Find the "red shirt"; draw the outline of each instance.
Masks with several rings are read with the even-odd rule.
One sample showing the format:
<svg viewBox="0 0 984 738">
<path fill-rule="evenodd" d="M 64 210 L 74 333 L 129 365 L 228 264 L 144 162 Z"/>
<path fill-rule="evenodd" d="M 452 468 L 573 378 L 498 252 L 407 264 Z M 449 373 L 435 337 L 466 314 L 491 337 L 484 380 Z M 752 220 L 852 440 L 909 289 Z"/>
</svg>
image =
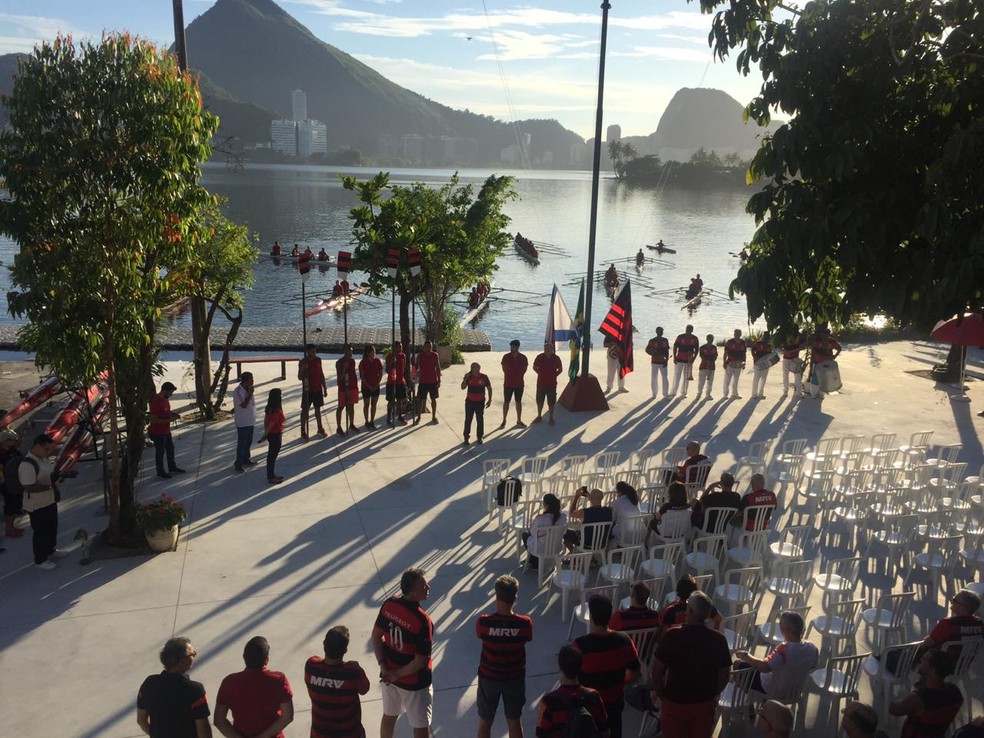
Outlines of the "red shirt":
<svg viewBox="0 0 984 738">
<path fill-rule="evenodd" d="M 501 362 L 504 376 L 504 387 L 509 388 L 518 388 L 524 386 L 524 376 L 528 367 L 528 359 L 524 354 L 511 352 L 504 355 Z"/>
<path fill-rule="evenodd" d="M 640 669 L 639 657 L 635 646 L 631 639 L 622 632 L 611 631 L 604 634 L 588 634 L 575 639 L 572 644 L 582 652 L 583 658 L 580 680 L 583 685 L 597 690 L 603 701 L 608 705 L 619 701 L 623 698 L 626 670 L 633 671 Z"/>
<path fill-rule="evenodd" d="M 358 367 L 359 375 L 361 376 L 363 389 L 374 389 L 378 388 L 382 378 L 383 370 L 382 362 L 376 355 L 371 358 L 363 358 L 360 362 Z"/>
<path fill-rule="evenodd" d="M 747 350 L 746 343 L 742 338 L 732 338 L 726 342 L 725 347 L 724 366 L 726 367 L 733 363 L 737 364 L 741 364 L 745 363 Z"/>
<path fill-rule="evenodd" d="M 321 657 L 312 656 L 305 665 L 305 682 L 312 705 L 312 717 L 311 738 L 361 738 L 365 735 L 362 723 L 360 694 L 366 694 L 370 688 L 370 683 L 362 667 L 355 660 L 339 664 L 328 664 Z"/>
<path fill-rule="evenodd" d="M 753 343 L 751 347 L 753 362 L 771 353 L 772 351 L 772 347 L 770 343 L 762 340 L 758 340 Z"/>
<path fill-rule="evenodd" d="M 391 353 L 387 355 L 386 365 L 387 375 L 387 384 L 395 384 L 400 385 L 405 384 L 406 355 L 402 351 L 398 353 Z"/>
<path fill-rule="evenodd" d="M 466 395 L 466 400 L 470 401 L 485 402 L 486 397 L 485 388 L 491 386 L 489 378 L 483 372 L 476 376 L 470 372 L 467 376 Z"/>
<path fill-rule="evenodd" d="M 420 353 L 417 358 L 418 378 L 420 384 L 437 384 L 439 377 L 440 370 L 439 361 L 439 356 L 435 351 L 425 352 Z"/>
<path fill-rule="evenodd" d="M 412 661 L 419 655 L 426 656 L 426 664 L 422 669 L 393 681 L 394 685 L 409 690 L 419 690 L 430 686 L 432 679 L 432 659 L 433 625 L 430 618 L 418 603 L 398 596 L 393 596 L 386 600 L 380 609 L 375 624 L 374 630 L 381 631 L 385 654 L 383 668 L 389 670 L 399 669 Z"/>
<path fill-rule="evenodd" d="M 479 676 L 498 681 L 525 678 L 526 662 L 525 644 L 533 639 L 533 626 L 530 616 L 517 614 L 503 615 L 495 613 L 481 615 L 476 621 L 476 635 L 483 642 L 478 671 Z"/>
<path fill-rule="evenodd" d="M 839 353 L 841 349 L 840 344 L 832 338 L 825 339 L 818 337 L 813 340 L 811 347 L 811 358 L 813 364 L 818 364 L 832 359 L 835 351 Z"/>
<path fill-rule="evenodd" d="M 302 374 L 302 380 L 305 384 L 306 391 L 312 392 L 321 391 L 324 386 L 324 377 L 321 358 L 319 357 L 310 358 L 305 356 L 305 358 L 301 360 L 306 362 L 304 370 Z"/>
<path fill-rule="evenodd" d="M 604 705 L 597 691 L 578 685 L 569 686 L 561 685 L 558 689 L 545 695 L 540 702 L 535 735 L 539 738 L 560 738 L 567 722 L 571 700 L 578 700 L 593 717 L 597 726 L 600 731 L 608 731 L 608 716 Z"/>
<path fill-rule="evenodd" d="M 614 612 L 609 623 L 609 629 L 624 632 L 648 628 L 658 627 L 661 623 L 660 614 L 656 611 L 644 606 L 632 605 L 628 608 Z"/>
<path fill-rule="evenodd" d="M 668 364 L 669 348 L 669 343 L 667 338 L 661 336 L 652 338 L 648 343 L 645 350 L 651 357 L 651 364 L 664 365 Z"/>
<path fill-rule="evenodd" d="M 679 334 L 674 344 L 674 359 L 676 363 L 691 363 L 697 353 L 699 345 L 699 340 L 694 334 Z"/>
<path fill-rule="evenodd" d="M 751 491 L 745 494 L 742 499 L 738 509 L 738 515 L 742 514 L 746 508 L 751 507 L 771 505 L 777 505 L 777 499 L 775 494 L 768 490 L 763 489 L 758 491 Z M 747 530 L 754 530 L 754 520 L 750 518 L 745 526 Z"/>
<path fill-rule="evenodd" d="M 356 370 L 356 363 L 354 359 L 348 359 L 344 357 L 336 362 L 336 367 L 337 381 L 339 389 L 350 390 L 358 388 L 358 380 Z"/>
<path fill-rule="evenodd" d="M 265 411 L 264 427 L 266 434 L 281 433 L 284 431 L 286 421 L 284 412 L 281 408 L 280 410 Z"/>
<path fill-rule="evenodd" d="M 292 692 L 286 676 L 263 667 L 262 669 L 248 669 L 226 676 L 222 681 L 216 697 L 216 702 L 229 708 L 232 714 L 233 727 L 244 736 L 253 736 L 262 732 L 281 716 L 280 705 L 291 700 Z M 274 738 L 283 738 L 284 734 L 281 730 Z"/>
<path fill-rule="evenodd" d="M 957 641 L 965 639 L 984 637 L 984 623 L 976 614 L 966 616 L 955 616 L 941 618 L 928 636 L 935 643 L 941 645 L 948 641 Z"/>
<path fill-rule="evenodd" d="M 793 359 L 798 358 L 800 352 L 805 346 L 804 341 L 798 338 L 794 343 L 785 345 L 782 348 L 782 355 L 784 359 Z"/>
<path fill-rule="evenodd" d="M 170 407 L 169 400 L 161 395 L 157 394 L 150 400 L 149 407 L 151 418 L 148 428 L 148 435 L 167 435 L 170 431 Z M 168 420 L 157 420 L 158 416 L 166 416 Z"/>
<path fill-rule="evenodd" d="M 699 350 L 700 362 L 698 369 L 703 370 L 707 370 L 714 371 L 718 354 L 717 347 L 712 344 L 702 344 Z"/>
<path fill-rule="evenodd" d="M 557 385 L 557 377 L 563 370 L 562 362 L 560 358 L 556 353 L 549 355 L 545 353 L 541 353 L 534 358 L 533 369 L 537 376 L 537 382 L 536 386 L 539 388 L 555 388 Z"/>
</svg>

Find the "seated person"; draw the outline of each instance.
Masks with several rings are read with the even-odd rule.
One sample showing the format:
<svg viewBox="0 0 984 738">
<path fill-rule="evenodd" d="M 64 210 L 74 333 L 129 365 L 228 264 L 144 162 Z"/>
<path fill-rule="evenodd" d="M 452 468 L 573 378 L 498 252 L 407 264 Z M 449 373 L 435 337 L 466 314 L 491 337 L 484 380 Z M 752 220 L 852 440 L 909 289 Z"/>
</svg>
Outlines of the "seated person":
<svg viewBox="0 0 984 738">
<path fill-rule="evenodd" d="M 737 513 L 730 522 L 735 525 L 739 525 L 746 509 L 751 507 L 777 505 L 776 495 L 771 491 L 765 489 L 765 477 L 761 474 L 754 474 L 750 481 L 751 490 L 742 497 L 738 507 Z M 746 530 L 754 530 L 754 520 L 750 518 L 746 525 Z M 763 529 L 768 525 L 769 517 L 767 516 L 764 523 L 760 523 L 759 530 Z"/>
<path fill-rule="evenodd" d="M 663 610 L 660 616 L 661 621 L 660 628 L 660 639 L 669 628 L 683 625 L 686 620 L 687 599 L 698 588 L 695 580 L 691 575 L 686 574 L 678 580 L 675 591 L 677 599 Z M 713 605 L 708 619 L 713 621 L 715 630 L 721 630 L 723 617 Z"/>
<path fill-rule="evenodd" d="M 649 586 L 643 582 L 634 582 L 631 587 L 630 604 L 628 608 L 615 611 L 610 620 L 609 629 L 625 632 L 647 628 L 660 627 L 660 613 L 650 608 L 648 603 L 651 593 Z"/>
<path fill-rule="evenodd" d="M 325 249 L 321 248 L 316 258 L 320 261 L 329 261 L 329 256 Z"/>
<path fill-rule="evenodd" d="M 688 510 L 690 507 L 685 485 L 680 482 L 673 482 L 668 486 L 666 494 L 667 500 L 654 514 L 649 526 L 649 530 L 659 535 L 659 525 L 663 517 L 668 511 L 675 510 Z"/>
<path fill-rule="evenodd" d="M 735 481 L 733 475 L 728 472 L 722 472 L 719 482 L 715 482 L 705 489 L 703 496 L 693 504 L 692 525 L 696 528 L 702 528 L 708 530 L 713 529 L 716 521 L 710 518 L 705 527 L 704 522 L 704 511 L 708 508 L 730 508 L 737 512 L 741 502 L 741 497 L 733 489 Z M 729 521 L 732 516 L 733 512 L 729 517 Z"/>
<path fill-rule="evenodd" d="M 554 553 L 545 550 L 547 528 L 556 525 L 567 525 L 567 514 L 561 511 L 560 501 L 554 494 L 548 493 L 543 496 L 543 511 L 536 516 L 531 522 L 529 531 L 523 534 L 523 541 L 528 551 L 530 568 L 538 569 L 539 557 L 549 553 Z"/>
<path fill-rule="evenodd" d="M 756 672 L 751 685 L 752 689 L 765 693 L 768 697 L 780 700 L 794 699 L 800 696 L 804 681 L 808 674 L 817 668 L 819 656 L 817 647 L 812 643 L 801 640 L 806 626 L 801 615 L 795 612 L 788 611 L 781 614 L 779 625 L 784 642 L 776 645 L 764 659 L 759 659 L 745 651 L 737 651 L 735 668 L 755 668 Z"/>
<path fill-rule="evenodd" d="M 984 623 L 977 614 L 980 607 L 980 597 L 971 590 L 963 589 L 952 598 L 950 605 L 951 616 L 942 618 L 936 625 L 924 641 L 917 654 L 917 658 L 932 648 L 938 648 L 948 641 L 957 641 L 965 639 L 984 637 Z M 957 656 L 951 652 L 951 656 Z"/>
<path fill-rule="evenodd" d="M 958 686 L 944 681 L 953 671 L 954 659 L 944 651 L 934 649 L 924 653 L 915 671 L 923 678 L 909 695 L 889 704 L 889 715 L 907 717 L 902 727 L 901 738 L 927 738 L 944 736 L 963 704 L 963 696 Z"/>
<path fill-rule="evenodd" d="M 593 489 L 589 492 L 586 486 L 582 486 L 571 500 L 568 513 L 568 520 L 580 520 L 585 524 L 613 522 L 613 513 L 611 508 L 603 505 L 604 493 L 599 489 Z M 569 551 L 573 551 L 578 547 L 603 549 L 607 544 L 608 534 L 598 546 L 593 546 L 593 541 L 587 537 L 582 542 L 582 532 L 578 530 L 567 530 L 564 535 L 564 541 Z M 587 499 L 589 503 L 585 509 L 577 509 L 580 499 Z M 594 531 L 590 530 L 586 532 L 588 536 L 592 536 Z"/>
<path fill-rule="evenodd" d="M 630 523 L 629 518 L 640 515 L 639 500 L 638 492 L 630 485 L 623 481 L 617 481 L 616 486 L 617 497 L 610 505 L 613 517 L 612 535 L 620 546 L 624 540 L 628 539 L 634 531 L 627 530 Z M 640 524 L 639 530 L 641 534 L 642 527 Z"/>
<path fill-rule="evenodd" d="M 685 446 L 687 457 L 682 464 L 678 466 L 676 474 L 676 479 L 682 482 L 686 481 L 687 469 L 691 466 L 701 462 L 708 461 L 708 457 L 700 453 L 700 443 L 695 441 L 691 441 Z"/>
</svg>

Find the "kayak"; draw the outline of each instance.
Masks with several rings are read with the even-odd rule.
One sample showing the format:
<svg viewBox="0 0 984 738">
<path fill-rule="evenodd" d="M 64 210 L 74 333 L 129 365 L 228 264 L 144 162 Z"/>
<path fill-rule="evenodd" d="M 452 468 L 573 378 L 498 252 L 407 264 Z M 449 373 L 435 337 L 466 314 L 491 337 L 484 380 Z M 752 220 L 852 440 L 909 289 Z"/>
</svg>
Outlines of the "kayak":
<svg viewBox="0 0 984 738">
<path fill-rule="evenodd" d="M 678 252 L 676 250 L 665 246 L 661 247 L 657 245 L 652 245 L 646 244 L 646 248 L 653 250 L 660 254 L 675 254 Z"/>
</svg>

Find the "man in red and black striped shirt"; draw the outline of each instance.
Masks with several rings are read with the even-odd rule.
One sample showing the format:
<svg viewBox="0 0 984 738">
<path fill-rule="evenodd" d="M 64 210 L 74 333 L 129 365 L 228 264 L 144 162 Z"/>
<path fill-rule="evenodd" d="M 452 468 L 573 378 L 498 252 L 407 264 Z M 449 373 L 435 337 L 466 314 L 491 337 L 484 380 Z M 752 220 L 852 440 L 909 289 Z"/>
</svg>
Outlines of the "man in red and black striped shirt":
<svg viewBox="0 0 984 738">
<path fill-rule="evenodd" d="M 644 582 L 634 582 L 631 589 L 630 607 L 616 611 L 609 622 L 609 628 L 614 631 L 628 632 L 645 629 L 655 629 L 660 627 L 661 620 L 659 612 L 650 608 L 648 604 L 651 593 L 649 586 Z M 639 655 L 647 659 L 651 651 L 655 648 L 658 632 L 654 632 L 644 643 L 646 652 Z"/>
<path fill-rule="evenodd" d="M 357 661 L 342 662 L 349 644 L 349 630 L 344 626 L 335 626 L 328 631 L 323 643 L 325 657 L 312 656 L 305 664 L 305 682 L 312 705 L 312 719 L 311 738 L 364 738 L 366 734 L 361 721 L 361 703 L 358 695 L 364 695 L 369 691 L 370 685 L 367 675 Z"/>
<path fill-rule="evenodd" d="M 504 574 L 495 582 L 496 612 L 479 616 L 476 622 L 476 635 L 483 643 L 478 672 L 477 708 L 479 719 L 478 738 L 490 738 L 492 725 L 501 695 L 510 738 L 522 738 L 523 732 L 521 721 L 522 710 L 526 701 L 525 687 L 526 643 L 532 640 L 533 631 L 531 617 L 513 612 L 519 585 L 518 579 Z"/>
<path fill-rule="evenodd" d="M 593 719 L 603 738 L 610 738 L 608 718 L 604 705 L 597 691 L 583 686 L 579 682 L 583 658 L 581 652 L 573 646 L 562 646 L 558 654 L 558 664 L 560 672 L 560 688 L 544 695 L 540 703 L 536 728 L 536 738 L 560 738 L 566 725 L 571 718 L 572 708 L 583 706 Z"/>
<path fill-rule="evenodd" d="M 635 645 L 625 633 L 610 630 L 608 626 L 612 615 L 613 606 L 610 598 L 600 595 L 594 595 L 589 598 L 590 632 L 574 640 L 573 644 L 582 654 L 581 682 L 586 686 L 598 691 L 604 703 L 608 718 L 611 738 L 621 738 L 622 712 L 624 705 L 624 688 L 627 681 L 635 681 L 640 677 L 641 666 Z"/>
<path fill-rule="evenodd" d="M 392 738 L 399 715 L 405 711 L 412 728 L 414 738 L 428 738 L 432 714 L 432 659 L 433 623 L 420 605 L 429 595 L 429 585 L 422 569 L 411 568 L 403 573 L 400 584 L 401 595 L 388 598 L 381 607 L 372 632 L 372 645 L 380 670 L 383 711 L 380 732 L 380 738 Z"/>
</svg>

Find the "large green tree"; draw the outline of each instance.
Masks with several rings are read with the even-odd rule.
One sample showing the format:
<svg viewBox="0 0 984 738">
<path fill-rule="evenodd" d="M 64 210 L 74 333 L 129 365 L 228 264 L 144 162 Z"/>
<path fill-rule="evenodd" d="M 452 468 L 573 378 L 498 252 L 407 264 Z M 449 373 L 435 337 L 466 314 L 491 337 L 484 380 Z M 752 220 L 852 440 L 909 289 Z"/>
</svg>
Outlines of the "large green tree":
<svg viewBox="0 0 984 738">
<path fill-rule="evenodd" d="M 984 279 L 984 17 L 973 0 L 821 0 L 790 8 L 775 0 L 699 0 L 703 11 L 715 14 L 709 40 L 721 59 L 737 49 L 736 64 L 743 75 L 758 70 L 763 80 L 759 94 L 745 109 L 749 118 L 764 124 L 774 112 L 789 117 L 763 144 L 749 167 L 749 179 L 764 181 L 764 189 L 752 196 L 747 207 L 758 222 L 747 263 L 740 269 L 733 287 L 747 297 L 750 318 L 764 316 L 770 325 L 788 335 L 797 321 L 844 323 L 854 313 L 886 312 L 903 324 L 926 324 L 980 301 Z"/>
<path fill-rule="evenodd" d="M 460 185 L 457 173 L 445 184 L 437 188 L 417 181 L 409 186 L 389 185 L 388 174 L 381 172 L 369 180 L 360 181 L 353 177 L 343 177 L 343 186 L 356 193 L 363 204 L 350 211 L 356 245 L 352 266 L 367 273 L 371 292 L 378 295 L 387 293 L 395 287 L 399 300 L 400 336 L 405 345 L 410 343 L 410 307 L 412 300 L 421 299 L 429 339 L 438 340 L 443 332 L 444 308 L 455 293 L 493 274 L 496 257 L 500 256 L 512 240 L 505 230 L 511 220 L 503 212 L 504 203 L 515 196 L 510 176 L 489 176 L 476 196 L 472 185 Z M 400 250 L 401 265 L 395 279 L 390 278 L 385 261 L 391 247 Z M 406 261 L 411 247 L 421 251 L 421 269 L 419 275 L 412 277 Z"/>
<path fill-rule="evenodd" d="M 609 157 L 612 162 L 614 172 L 618 178 L 623 178 L 626 173 L 626 165 L 638 156 L 637 152 L 633 146 L 629 143 L 621 140 L 611 140 L 608 145 Z"/>
<path fill-rule="evenodd" d="M 29 320 L 19 333 L 20 344 L 71 384 L 87 384 L 104 371 L 110 399 L 110 538 L 116 540 L 129 522 L 133 483 L 143 449 L 147 400 L 152 390 L 152 370 L 156 360 L 155 332 L 163 309 L 187 290 L 188 271 L 196 259 L 196 217 L 211 198 L 199 184 L 199 162 L 207 158 L 216 118 L 203 110 L 197 85 L 165 51 L 128 35 L 108 35 L 99 43 L 76 43 L 66 36 L 41 45 L 19 67 L 11 96 L 4 98 L 12 126 L 0 134 L 0 169 L 9 197 L 0 204 L 0 228 L 21 247 L 12 267 L 13 290 L 8 297 L 10 311 Z M 129 473 L 121 479 L 119 462 L 125 452 Z M 125 450 L 120 448 L 120 417 L 126 428 Z"/>
</svg>

